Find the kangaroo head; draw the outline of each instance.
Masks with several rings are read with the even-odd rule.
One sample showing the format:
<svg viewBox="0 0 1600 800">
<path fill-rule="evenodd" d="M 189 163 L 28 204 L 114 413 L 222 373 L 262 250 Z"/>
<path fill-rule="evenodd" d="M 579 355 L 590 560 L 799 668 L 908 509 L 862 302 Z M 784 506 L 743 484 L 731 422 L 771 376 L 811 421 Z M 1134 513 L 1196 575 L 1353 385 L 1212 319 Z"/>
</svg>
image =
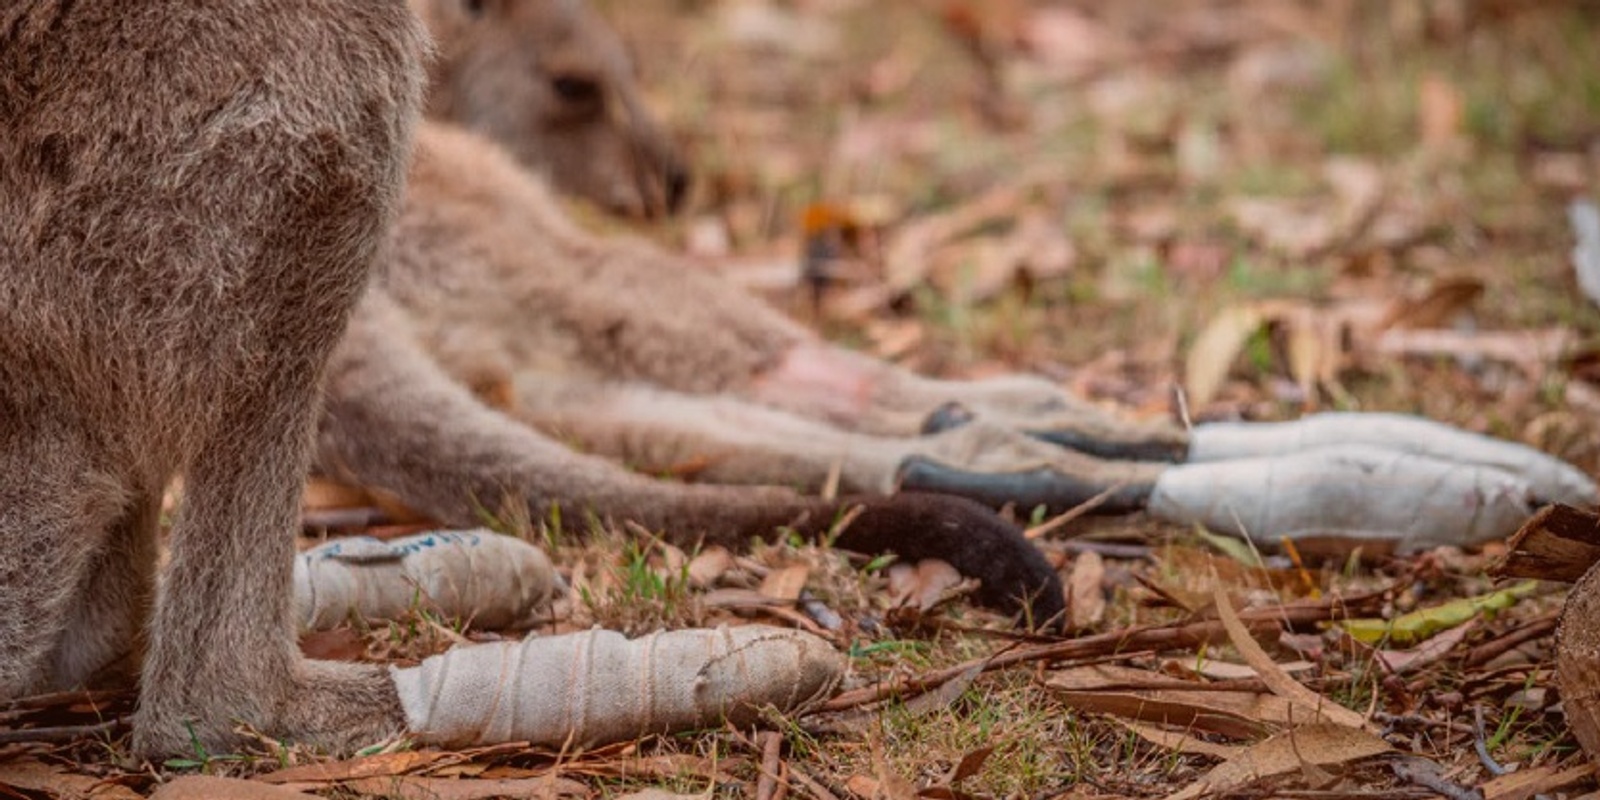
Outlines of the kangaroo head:
<svg viewBox="0 0 1600 800">
<path fill-rule="evenodd" d="M 427 113 L 435 118 L 454 122 L 498 141 L 527 165 L 547 175 L 559 189 L 588 198 L 613 211 L 642 217 L 672 212 L 682 201 L 689 177 L 680 155 L 642 100 L 632 62 L 617 33 L 582 0 L 410 0 L 436 39 L 437 57 L 431 70 Z"/>
</svg>

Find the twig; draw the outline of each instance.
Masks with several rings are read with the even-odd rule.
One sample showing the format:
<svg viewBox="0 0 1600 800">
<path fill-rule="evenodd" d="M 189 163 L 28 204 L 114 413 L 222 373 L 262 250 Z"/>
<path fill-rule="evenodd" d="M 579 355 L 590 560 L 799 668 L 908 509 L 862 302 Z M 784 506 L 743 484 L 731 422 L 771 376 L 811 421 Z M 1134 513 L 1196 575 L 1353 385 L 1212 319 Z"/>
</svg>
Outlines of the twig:
<svg viewBox="0 0 1600 800">
<path fill-rule="evenodd" d="M 1484 796 L 1480 790 L 1462 786 L 1443 777 L 1441 768 L 1436 762 L 1416 756 L 1407 756 L 1396 759 L 1390 766 L 1397 777 L 1434 792 L 1450 800 L 1483 800 Z"/>
<path fill-rule="evenodd" d="M 1552 613 L 1531 620 L 1516 628 L 1496 638 L 1469 650 L 1463 663 L 1470 668 L 1480 666 L 1526 642 L 1552 634 L 1557 629 L 1559 621 L 1559 613 Z"/>
<path fill-rule="evenodd" d="M 783 764 L 781 757 L 782 736 L 773 730 L 758 734 L 757 740 L 761 747 L 762 762 L 756 792 L 756 800 L 782 800 L 786 794 L 786 785 L 782 778 Z"/>
<path fill-rule="evenodd" d="M 1486 738 L 1483 725 L 1483 715 L 1482 706 L 1474 706 L 1474 750 L 1481 764 L 1495 777 L 1506 774 L 1506 769 L 1495 760 L 1488 751 Z"/>
<path fill-rule="evenodd" d="M 17 698 L 3 704 L 8 708 L 19 709 L 19 708 L 40 709 L 79 703 L 99 704 L 115 700 L 124 696 L 131 697 L 133 692 L 124 690 L 70 690 L 59 692 L 47 693 Z"/>
<path fill-rule="evenodd" d="M 130 723 L 124 718 L 119 717 L 97 723 L 81 725 L 42 727 L 11 730 L 0 730 L 0 745 L 26 742 L 31 743 L 64 743 L 79 739 L 109 735 L 128 728 Z"/>
<path fill-rule="evenodd" d="M 798 764 L 790 765 L 790 773 L 798 783 L 814 796 L 815 800 L 840 800 L 837 795 L 810 775 Z"/>
<path fill-rule="evenodd" d="M 1222 622 L 1213 619 L 1165 626 L 1129 629 L 1048 644 L 1016 647 L 901 682 L 887 682 L 840 694 L 811 713 L 840 711 L 898 696 L 905 697 L 919 694 L 948 681 L 977 666 L 985 672 L 1034 661 L 1063 661 L 1093 658 L 1142 650 L 1154 651 L 1191 648 L 1230 641 Z M 1281 624 L 1309 624 L 1339 618 L 1351 604 L 1377 597 L 1371 596 L 1346 601 L 1336 598 L 1321 601 L 1293 603 L 1238 612 L 1241 620 L 1251 632 L 1277 630 Z"/>
<path fill-rule="evenodd" d="M 1151 558 L 1152 548 L 1148 545 L 1129 544 L 1079 539 L 1074 539 L 1058 543 L 1057 547 L 1071 553 L 1077 554 L 1092 552 L 1105 557 L 1132 560 L 1147 560 Z"/>
<path fill-rule="evenodd" d="M 1128 481 L 1124 480 L 1113 484 L 1089 499 L 1046 521 L 1025 531 L 1024 536 L 1030 540 L 1035 540 L 1057 530 L 1076 519 L 1085 515 L 1102 505 L 1115 493 L 1127 487 Z"/>
</svg>

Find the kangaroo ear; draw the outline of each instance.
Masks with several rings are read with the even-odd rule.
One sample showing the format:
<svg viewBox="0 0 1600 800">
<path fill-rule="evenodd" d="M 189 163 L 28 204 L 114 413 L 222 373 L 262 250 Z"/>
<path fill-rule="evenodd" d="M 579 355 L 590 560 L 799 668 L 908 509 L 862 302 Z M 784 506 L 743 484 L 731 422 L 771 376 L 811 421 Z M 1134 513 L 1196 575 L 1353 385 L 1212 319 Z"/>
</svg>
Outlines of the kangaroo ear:
<svg viewBox="0 0 1600 800">
<path fill-rule="evenodd" d="M 1065 617 L 1064 591 L 1060 579 L 1041 552 L 1024 537 L 1021 530 L 978 503 L 954 496 L 912 492 L 904 492 L 886 497 L 847 498 L 863 509 L 839 534 L 834 544 L 842 548 L 867 553 L 888 552 L 909 560 L 936 558 L 946 561 L 964 575 L 982 582 L 975 598 L 985 605 L 1009 612 L 1025 611 L 1025 622 L 1035 627 L 1060 629 Z"/>
</svg>

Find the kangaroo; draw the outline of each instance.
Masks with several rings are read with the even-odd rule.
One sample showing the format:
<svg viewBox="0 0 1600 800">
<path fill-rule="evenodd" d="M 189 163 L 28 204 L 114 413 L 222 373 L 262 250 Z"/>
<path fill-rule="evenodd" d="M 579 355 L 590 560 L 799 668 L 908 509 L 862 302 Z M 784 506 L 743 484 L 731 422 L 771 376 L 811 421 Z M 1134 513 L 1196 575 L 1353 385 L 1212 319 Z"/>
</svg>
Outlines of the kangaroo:
<svg viewBox="0 0 1600 800">
<path fill-rule="evenodd" d="M 424 32 L 401 0 L 251 0 L 222 4 L 153 0 L 130 3 L 21 0 L 0 9 L 0 310 L 0 698 L 118 679 L 143 664 L 133 744 L 140 753 L 161 754 L 230 743 L 234 724 L 337 748 L 402 731 L 404 717 L 392 681 L 382 668 L 304 660 L 296 646 L 289 596 L 297 502 L 316 415 L 319 377 L 360 293 L 400 194 L 413 123 L 422 100 Z M 186 500 L 171 536 L 171 559 L 156 591 L 157 531 L 162 486 L 177 471 L 187 476 Z"/>
<path fill-rule="evenodd" d="M 1231 480 L 1229 470 L 1174 462 L 1264 451 L 1260 442 L 1212 447 L 1204 426 L 1192 434 L 1166 422 L 1126 422 L 1036 377 L 1009 376 L 976 381 L 933 380 L 832 344 L 731 285 L 650 244 L 588 234 L 565 216 L 546 185 L 488 140 L 446 124 L 422 124 L 401 214 L 370 290 L 333 358 L 317 461 L 330 476 L 386 490 L 444 523 L 469 524 L 506 503 L 542 515 L 557 507 L 639 522 L 681 543 L 702 539 L 733 546 L 787 523 L 813 535 L 826 530 L 844 506 L 807 495 L 834 479 L 868 510 L 836 540 L 842 548 L 948 559 L 960 572 L 983 580 L 983 602 L 1049 616 L 1060 602 L 1057 578 L 1013 528 L 973 503 L 896 490 L 910 487 L 957 494 L 991 505 L 1015 502 L 1060 510 L 1100 497 L 1103 511 L 1155 510 L 1180 521 L 1194 513 L 1175 506 L 1229 491 L 1248 493 L 1265 480 Z M 1491 534 L 1526 517 L 1527 502 L 1516 485 L 1482 492 L 1493 513 L 1462 509 Z M 1376 431 L 1341 423 L 1334 440 L 1372 439 L 1399 450 L 1421 423 Z M 1595 496 L 1593 483 L 1552 458 L 1531 454 L 1574 496 Z M 1529 452 L 1472 456 L 1459 431 L 1446 430 L 1443 454 L 1490 463 L 1523 459 Z M 1372 453 L 1340 454 L 1334 480 L 1370 481 Z M 1394 520 L 1368 515 L 1364 503 L 1343 503 L 1355 529 L 1388 527 Z M 1302 519 L 1342 521 L 1333 508 L 1294 500 Z M 642 474 L 678 471 L 693 464 L 697 484 L 656 480 Z M 1465 525 L 1452 517 L 1429 523 L 1418 543 Z M 1392 517 L 1432 519 L 1413 508 L 1397 507 Z M 1240 505 L 1210 526 L 1248 515 Z M 1294 436 L 1288 449 L 1315 444 Z"/>
<path fill-rule="evenodd" d="M 677 210 L 685 196 L 689 180 L 684 161 L 643 100 L 627 50 L 614 30 L 586 3 L 575 0 L 412 0 L 412 5 L 436 40 L 437 56 L 430 64 L 426 112 L 430 118 L 454 123 L 498 141 L 527 167 L 544 175 L 562 191 L 588 199 L 613 212 L 630 216 L 655 216 Z"/>
<path fill-rule="evenodd" d="M 991 504 L 1062 509 L 1093 499 L 1106 512 L 1156 508 L 1181 521 L 1196 522 L 1192 499 L 1223 496 L 1204 523 L 1224 530 L 1241 528 L 1237 493 L 1262 476 L 1188 464 L 1283 457 L 1342 442 L 1377 446 L 1430 459 L 1423 472 L 1451 472 L 1448 461 L 1512 471 L 1532 482 L 1462 488 L 1470 494 L 1500 497 L 1490 532 L 1525 514 L 1524 494 L 1583 503 L 1600 498 L 1592 481 L 1563 463 L 1528 450 L 1408 419 L 1323 416 L 1307 425 L 1179 428 L 1168 421 L 1130 422 L 1029 375 L 974 381 L 934 380 L 830 344 L 746 294 L 647 244 L 588 237 L 566 219 L 537 178 L 518 174 L 498 144 L 531 169 L 543 168 L 555 188 L 592 193 L 593 183 L 539 159 L 539 152 L 580 153 L 563 159 L 570 167 L 606 165 L 609 146 L 633 136 L 637 153 L 668 153 L 641 103 L 616 37 L 580 2 L 420 0 L 417 5 L 445 45 L 432 80 L 434 117 L 472 127 L 493 143 L 432 124 L 424 131 L 401 223 L 371 306 L 377 329 L 365 334 L 362 322 L 338 361 L 353 365 L 345 379 L 335 377 L 331 413 L 324 423 L 324 462 L 332 472 L 392 489 L 442 520 L 469 521 L 468 504 L 537 497 L 553 483 L 535 465 L 584 477 L 573 484 L 604 488 L 606 512 L 648 520 L 705 519 L 706 508 L 690 513 L 663 499 L 713 490 L 648 482 L 615 466 L 624 462 L 644 472 L 680 471 L 690 465 L 700 483 L 779 485 L 811 492 L 837 479 L 845 490 L 880 496 L 907 487 L 957 493 Z M 606 126 L 572 125 L 556 83 L 571 71 L 603 78 L 588 93 L 608 97 Z M 1282 497 L 1312 525 L 1331 524 L 1344 511 L 1355 529 L 1380 529 L 1393 522 L 1363 513 L 1370 505 Z M 1375 481 L 1370 451 L 1328 462 L 1255 463 L 1269 474 L 1332 469 L 1357 481 Z M 436 423 L 406 403 L 375 409 L 418 388 L 439 389 L 443 379 L 455 388 L 429 408 L 454 411 Z M 1182 465 L 1187 508 L 1178 509 L 1159 485 Z M 764 492 L 761 507 L 778 516 L 801 513 L 795 499 Z M 713 526 L 722 538 L 767 524 L 726 517 Z M 744 504 L 723 493 L 711 505 L 727 512 Z M 1463 526 L 1446 516 L 1432 525 L 1434 534 Z M 561 490 L 536 507 L 577 496 Z M 392 330 L 403 330 L 405 342 L 381 341 Z M 560 442 L 611 462 L 579 456 Z M 561 68 L 587 58 L 582 70 Z"/>
</svg>

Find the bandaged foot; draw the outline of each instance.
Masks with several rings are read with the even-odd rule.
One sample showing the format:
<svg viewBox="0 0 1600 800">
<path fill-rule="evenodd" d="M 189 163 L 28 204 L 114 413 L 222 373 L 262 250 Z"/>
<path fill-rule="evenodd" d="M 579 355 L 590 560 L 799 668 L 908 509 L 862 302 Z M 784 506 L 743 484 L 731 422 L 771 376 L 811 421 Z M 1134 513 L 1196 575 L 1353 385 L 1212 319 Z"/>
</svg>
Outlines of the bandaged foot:
<svg viewBox="0 0 1600 800">
<path fill-rule="evenodd" d="M 1588 476 L 1570 464 L 1525 445 L 1476 434 L 1419 417 L 1386 413 L 1323 413 L 1283 423 L 1215 423 L 1199 425 L 1192 431 L 1188 457 L 1189 463 L 1291 455 L 1333 445 L 1365 445 L 1452 462 L 1494 467 L 1517 476 L 1531 488 L 1537 503 L 1562 502 L 1574 505 L 1592 505 L 1600 501 L 1600 489 Z"/>
<path fill-rule="evenodd" d="M 550 747 L 586 747 L 654 734 L 704 727 L 727 721 L 747 725 L 769 706 L 785 713 L 830 694 L 844 673 L 845 659 L 826 641 L 801 631 L 752 625 L 662 632 L 631 641 L 615 631 L 594 630 L 559 636 L 461 647 L 425 660 L 416 667 L 390 668 L 411 732 L 425 742 L 451 747 L 519 740 Z"/>
<path fill-rule="evenodd" d="M 1510 535 L 1532 514 L 1534 492 L 1523 478 L 1492 466 L 1446 460 L 1364 445 L 1318 448 L 1286 455 L 1178 465 L 1167 469 L 1156 481 L 1147 506 L 1150 513 L 1174 522 L 1202 524 L 1211 529 L 1247 536 L 1271 547 L 1284 536 L 1292 540 L 1316 537 L 1390 542 L 1402 553 L 1442 545 L 1468 546 Z"/>
<path fill-rule="evenodd" d="M 339 538 L 300 554 L 294 564 L 295 607 L 302 630 L 326 629 L 354 617 L 372 620 L 393 620 L 418 607 L 452 618 L 470 620 L 474 627 L 488 629 L 529 627 L 546 610 L 565 585 L 542 550 L 520 539 L 480 529 L 455 532 L 432 532 L 386 542 L 369 537 Z"/>
</svg>

